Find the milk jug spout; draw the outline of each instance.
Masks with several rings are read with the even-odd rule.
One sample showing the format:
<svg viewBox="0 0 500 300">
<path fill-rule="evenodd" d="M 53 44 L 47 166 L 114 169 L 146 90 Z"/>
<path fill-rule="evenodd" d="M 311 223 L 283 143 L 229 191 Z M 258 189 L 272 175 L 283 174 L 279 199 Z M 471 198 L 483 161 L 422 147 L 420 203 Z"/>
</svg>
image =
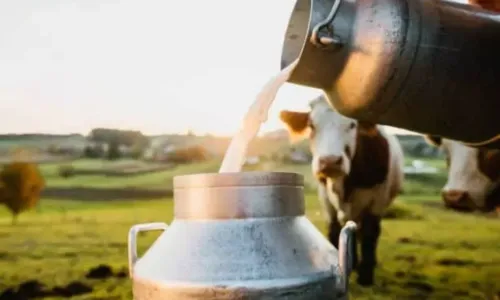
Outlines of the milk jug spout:
<svg viewBox="0 0 500 300">
<path fill-rule="evenodd" d="M 422 133 L 438 135 L 457 140 L 474 147 L 500 148 L 500 123 L 497 116 L 500 105 L 500 92 L 497 81 L 500 76 L 500 13 L 476 6 L 445 1 L 423 0 L 297 0 L 291 15 L 283 44 L 281 64 L 282 69 L 298 59 L 298 63 L 287 82 L 322 89 L 331 105 L 344 115 L 360 120 L 398 127 Z"/>
</svg>

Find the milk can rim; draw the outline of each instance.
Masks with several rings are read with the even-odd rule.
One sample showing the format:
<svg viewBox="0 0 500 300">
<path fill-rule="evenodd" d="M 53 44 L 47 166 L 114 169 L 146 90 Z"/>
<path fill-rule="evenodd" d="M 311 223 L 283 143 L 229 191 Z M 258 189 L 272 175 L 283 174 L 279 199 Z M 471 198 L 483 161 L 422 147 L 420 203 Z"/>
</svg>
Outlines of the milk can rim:
<svg viewBox="0 0 500 300">
<path fill-rule="evenodd" d="M 185 188 L 189 188 L 226 187 L 233 187 L 238 186 L 242 187 L 259 186 L 267 186 L 271 185 L 278 186 L 287 186 L 304 187 L 304 176 L 298 173 L 290 172 L 280 172 L 258 171 L 248 171 L 250 172 L 226 173 L 202 173 L 174 176 L 173 181 L 174 189 Z"/>
</svg>

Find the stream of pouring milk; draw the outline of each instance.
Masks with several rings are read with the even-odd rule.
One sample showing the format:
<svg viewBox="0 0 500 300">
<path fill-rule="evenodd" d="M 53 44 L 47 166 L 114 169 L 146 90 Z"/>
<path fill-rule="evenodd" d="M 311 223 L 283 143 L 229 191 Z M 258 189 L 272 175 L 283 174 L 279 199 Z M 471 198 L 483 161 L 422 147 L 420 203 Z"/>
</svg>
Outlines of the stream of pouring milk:
<svg viewBox="0 0 500 300">
<path fill-rule="evenodd" d="M 269 109 L 274 100 L 279 89 L 289 78 L 292 72 L 298 63 L 298 59 L 297 59 L 279 73 L 273 77 L 266 83 L 245 115 L 242 125 L 239 130 L 233 138 L 225 154 L 219 173 L 240 172 L 241 168 L 243 165 L 246 155 L 247 148 L 252 139 L 256 136 L 259 131 L 261 124 L 267 121 Z"/>
</svg>

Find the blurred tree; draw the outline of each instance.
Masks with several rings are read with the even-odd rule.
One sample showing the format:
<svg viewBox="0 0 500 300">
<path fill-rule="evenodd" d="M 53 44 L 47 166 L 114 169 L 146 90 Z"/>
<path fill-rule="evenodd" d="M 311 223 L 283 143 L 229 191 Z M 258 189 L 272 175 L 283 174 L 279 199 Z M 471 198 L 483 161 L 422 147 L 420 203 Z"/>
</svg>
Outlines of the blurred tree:
<svg viewBox="0 0 500 300">
<path fill-rule="evenodd" d="M 134 145 L 131 150 L 130 153 L 130 157 L 134 159 L 138 159 L 142 158 L 145 151 L 146 151 L 146 147 L 142 147 L 141 145 Z"/>
<path fill-rule="evenodd" d="M 118 147 L 122 145 L 133 148 L 135 153 L 141 153 L 149 146 L 150 142 L 149 138 L 143 135 L 140 131 L 124 130 L 101 128 L 96 128 L 91 130 L 88 137 L 89 140 L 98 143 L 105 143 L 109 145 L 108 153 L 112 147 Z"/>
<path fill-rule="evenodd" d="M 4 166 L 0 174 L 0 202 L 7 206 L 13 215 L 12 222 L 14 224 L 16 223 L 18 214 L 36 206 L 39 200 L 41 192 L 45 186 L 45 182 L 36 164 L 27 162 L 13 162 Z"/>
<path fill-rule="evenodd" d="M 67 178 L 71 177 L 75 175 L 75 168 L 71 165 L 61 165 L 58 170 L 59 174 L 60 177 Z"/>
<path fill-rule="evenodd" d="M 171 152 L 166 155 L 166 160 L 170 162 L 181 163 L 186 163 L 197 162 L 207 160 L 209 156 L 207 152 L 203 147 L 199 146 L 193 146 L 189 147 L 178 149 Z"/>
<path fill-rule="evenodd" d="M 102 143 L 107 143 L 116 142 L 120 145 L 123 145 L 131 147 L 138 144 L 139 145 L 145 146 L 149 145 L 149 139 L 139 131 L 123 130 L 100 128 L 96 128 L 92 129 L 88 137 L 92 141 Z"/>
<path fill-rule="evenodd" d="M 56 155 L 59 154 L 60 151 L 59 147 L 55 144 L 49 144 L 47 148 L 47 152 L 50 154 Z"/>
<path fill-rule="evenodd" d="M 107 159 L 110 160 L 116 160 L 120 158 L 121 157 L 121 153 L 119 147 L 120 146 L 118 142 L 114 141 L 111 141 L 109 144 L 107 155 Z"/>
<path fill-rule="evenodd" d="M 98 144 L 94 145 L 86 145 L 84 148 L 84 157 L 89 158 L 101 158 L 104 156 L 105 152 L 104 148 L 102 144 Z"/>
</svg>

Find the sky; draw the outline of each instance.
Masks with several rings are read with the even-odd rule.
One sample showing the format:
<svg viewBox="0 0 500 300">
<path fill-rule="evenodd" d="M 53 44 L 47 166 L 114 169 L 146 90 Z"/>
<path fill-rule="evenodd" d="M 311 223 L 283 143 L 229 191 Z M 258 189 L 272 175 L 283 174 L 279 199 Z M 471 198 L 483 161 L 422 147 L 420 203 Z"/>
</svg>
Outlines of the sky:
<svg viewBox="0 0 500 300">
<path fill-rule="evenodd" d="M 161 0 L 17 0 L 0 2 L 0 109 L 3 113 L 0 122 L 0 133 L 42 132 L 47 133 L 87 133 L 94 127 L 105 127 L 140 130 L 147 134 L 156 134 L 192 131 L 199 134 L 227 135 L 236 132 L 244 114 L 262 85 L 280 70 L 281 49 L 287 24 L 295 0 L 249 0 L 245 1 L 223 0 L 167 1 Z M 307 110 L 307 102 L 321 91 L 286 83 L 278 94 L 261 132 L 283 128 L 277 116 L 281 109 Z"/>
</svg>

